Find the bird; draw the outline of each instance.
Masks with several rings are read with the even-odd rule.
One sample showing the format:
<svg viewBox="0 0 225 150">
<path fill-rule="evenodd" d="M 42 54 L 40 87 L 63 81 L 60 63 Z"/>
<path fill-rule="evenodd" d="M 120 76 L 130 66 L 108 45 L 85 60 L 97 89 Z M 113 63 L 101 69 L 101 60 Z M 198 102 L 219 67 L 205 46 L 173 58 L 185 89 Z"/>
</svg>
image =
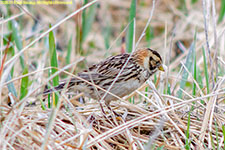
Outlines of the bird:
<svg viewBox="0 0 225 150">
<path fill-rule="evenodd" d="M 130 54 L 126 53 L 120 54 L 113 56 L 107 58 L 99 63 L 91 65 L 89 68 L 77 74 L 78 78 L 75 77 L 68 79 L 63 80 L 58 86 L 48 89 L 44 89 L 43 95 L 45 95 L 58 91 L 65 89 L 68 91 L 75 91 L 82 92 L 87 97 L 97 100 L 103 99 L 107 107 L 111 109 L 109 105 L 111 101 L 118 100 L 118 97 L 121 98 L 131 93 L 137 89 L 143 84 L 155 73 L 159 70 L 164 71 L 163 63 L 160 54 L 156 51 L 149 48 L 140 48 Z M 106 93 L 107 89 L 110 92 Z"/>
</svg>

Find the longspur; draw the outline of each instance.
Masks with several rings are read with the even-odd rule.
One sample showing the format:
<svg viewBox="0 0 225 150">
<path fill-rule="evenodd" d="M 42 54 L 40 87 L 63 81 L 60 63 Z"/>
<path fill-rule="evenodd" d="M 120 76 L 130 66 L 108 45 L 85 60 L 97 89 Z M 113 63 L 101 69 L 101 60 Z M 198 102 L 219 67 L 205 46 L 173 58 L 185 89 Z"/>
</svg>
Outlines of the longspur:
<svg viewBox="0 0 225 150">
<path fill-rule="evenodd" d="M 76 78 L 70 78 L 72 79 L 62 81 L 58 86 L 53 89 L 47 89 L 42 93 L 45 95 L 51 93 L 55 91 L 59 91 L 63 89 L 76 91 L 83 92 L 85 96 L 98 100 L 99 100 L 104 96 L 104 100 L 107 106 L 109 107 L 110 102 L 119 98 L 117 97 L 123 97 L 129 94 L 138 88 L 152 75 L 158 70 L 164 71 L 161 58 L 159 53 L 149 48 L 142 48 L 137 50 L 131 55 L 126 53 L 117 55 L 116 56 L 112 56 L 101 62 L 93 65 L 86 70 L 77 74 L 80 79 Z M 114 83 L 109 91 L 110 93 L 105 94 L 113 82 Z M 93 87 L 93 84 L 98 85 Z M 117 80 L 114 79 L 117 77 Z M 113 94 L 117 96 L 113 96 Z"/>
</svg>

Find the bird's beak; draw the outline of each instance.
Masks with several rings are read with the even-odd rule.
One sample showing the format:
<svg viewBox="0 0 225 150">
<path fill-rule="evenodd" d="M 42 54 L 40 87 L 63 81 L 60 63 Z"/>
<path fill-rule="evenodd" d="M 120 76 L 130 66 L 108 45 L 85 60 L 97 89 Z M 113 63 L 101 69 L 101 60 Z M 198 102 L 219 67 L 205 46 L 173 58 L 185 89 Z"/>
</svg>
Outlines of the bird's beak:
<svg viewBox="0 0 225 150">
<path fill-rule="evenodd" d="M 165 71 L 163 65 L 162 65 L 158 67 L 159 70 L 164 72 Z"/>
</svg>

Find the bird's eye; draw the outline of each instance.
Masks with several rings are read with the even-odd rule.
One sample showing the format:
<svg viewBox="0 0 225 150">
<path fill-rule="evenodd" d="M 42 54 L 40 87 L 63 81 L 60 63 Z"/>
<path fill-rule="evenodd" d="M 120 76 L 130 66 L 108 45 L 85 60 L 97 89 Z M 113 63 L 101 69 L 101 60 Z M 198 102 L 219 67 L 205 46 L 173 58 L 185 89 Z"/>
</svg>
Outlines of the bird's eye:
<svg viewBox="0 0 225 150">
<path fill-rule="evenodd" d="M 156 65 L 158 66 L 162 64 L 161 63 L 160 61 L 156 61 Z"/>
</svg>

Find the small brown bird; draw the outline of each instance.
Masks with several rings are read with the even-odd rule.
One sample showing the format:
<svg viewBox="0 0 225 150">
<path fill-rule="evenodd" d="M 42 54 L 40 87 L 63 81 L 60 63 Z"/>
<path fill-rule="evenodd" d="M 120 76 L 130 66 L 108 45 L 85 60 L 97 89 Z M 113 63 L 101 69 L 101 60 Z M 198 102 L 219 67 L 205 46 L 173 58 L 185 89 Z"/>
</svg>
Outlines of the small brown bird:
<svg viewBox="0 0 225 150">
<path fill-rule="evenodd" d="M 57 91 L 64 89 L 76 91 L 83 92 L 85 96 L 98 100 L 102 99 L 102 96 L 108 108 L 111 101 L 119 99 L 111 94 L 112 93 L 121 98 L 129 94 L 134 91 L 142 85 L 152 75 L 158 70 L 164 71 L 162 64 L 162 60 L 158 52 L 155 51 L 148 48 L 142 48 L 135 51 L 132 55 L 128 54 L 121 54 L 114 56 L 112 56 L 101 62 L 93 65 L 86 70 L 77 74 L 80 79 L 76 78 L 72 78 L 68 81 L 69 80 L 64 80 L 63 82 L 53 89 L 48 89 L 43 92 L 44 95 Z M 111 86 L 109 93 L 105 94 L 106 92 L 100 89 L 101 88 L 107 91 Z M 96 88 L 93 84 L 97 85 Z M 114 82 L 114 85 L 110 85 Z M 93 83 L 92 85 L 89 83 Z"/>
</svg>

